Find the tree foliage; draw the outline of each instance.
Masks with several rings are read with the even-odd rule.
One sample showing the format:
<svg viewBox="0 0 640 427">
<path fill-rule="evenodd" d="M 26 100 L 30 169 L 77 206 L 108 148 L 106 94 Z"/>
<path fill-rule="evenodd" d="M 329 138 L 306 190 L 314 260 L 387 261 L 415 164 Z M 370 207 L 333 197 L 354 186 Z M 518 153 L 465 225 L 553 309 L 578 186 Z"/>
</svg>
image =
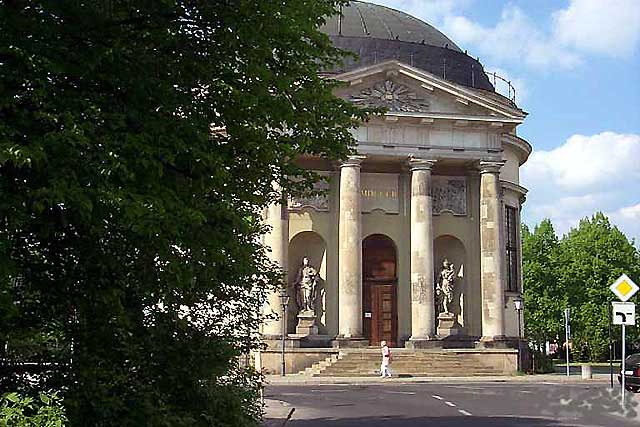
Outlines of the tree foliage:
<svg viewBox="0 0 640 427">
<path fill-rule="evenodd" d="M 571 330 L 574 355 L 580 359 L 593 361 L 607 359 L 608 353 L 609 306 L 616 298 L 608 287 L 624 272 L 635 281 L 640 280 L 640 252 L 617 227 L 613 226 L 604 214 L 597 213 L 590 218 L 585 218 L 560 240 L 555 236 L 550 220 L 545 220 L 531 233 L 523 229 L 523 270 L 526 304 L 525 317 L 528 336 L 540 344 L 558 339 L 561 344 L 564 340 L 564 309 L 568 307 L 571 311 Z M 636 342 L 640 336 L 636 328 L 629 328 L 628 337 L 630 342 Z M 614 339 L 620 335 L 617 327 Z M 631 302 L 639 300 L 636 295 Z"/>
<path fill-rule="evenodd" d="M 341 54 L 317 28 L 341 1 L 334 0 L 132 1 L 0 1 L 0 305 L 0 340 L 9 344 L 8 360 L 45 360 L 56 368 L 41 374 L 36 388 L 63 389 L 70 425 L 141 426 L 252 425 L 261 411 L 256 402 L 257 376 L 238 365 L 237 356 L 253 347 L 264 293 L 282 278 L 259 244 L 261 208 L 283 197 L 274 191 L 273 181 L 292 193 L 309 187 L 309 177 L 294 161 L 302 153 L 338 160 L 348 154 L 354 142 L 349 131 L 366 113 L 331 95 L 337 83 L 318 75 L 340 59 Z M 16 377 L 4 378 L 14 388 L 33 388 Z"/>
<path fill-rule="evenodd" d="M 7 393 L 0 398 L 0 427 L 65 427 L 67 420 L 60 399 L 56 393 L 40 393 L 37 399 L 19 394 L 15 393 Z"/>
<path fill-rule="evenodd" d="M 522 228 L 524 298 L 526 302 L 525 319 L 525 326 L 528 338 L 539 346 L 559 335 L 563 327 L 562 316 L 563 310 L 566 305 L 566 297 L 560 284 L 557 275 L 558 240 L 550 220 L 546 219 L 535 227 L 532 234 L 525 224 Z"/>
</svg>

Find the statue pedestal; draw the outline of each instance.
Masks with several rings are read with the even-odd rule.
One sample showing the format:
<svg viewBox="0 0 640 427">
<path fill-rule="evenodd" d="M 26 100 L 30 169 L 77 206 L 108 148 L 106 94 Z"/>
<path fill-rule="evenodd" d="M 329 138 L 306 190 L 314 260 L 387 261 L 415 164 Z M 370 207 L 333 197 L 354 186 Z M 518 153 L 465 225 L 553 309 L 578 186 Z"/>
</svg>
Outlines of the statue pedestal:
<svg viewBox="0 0 640 427">
<path fill-rule="evenodd" d="M 452 313 L 441 313 L 438 317 L 438 322 L 437 335 L 441 338 L 447 338 L 445 337 L 460 335 L 462 331 L 460 325 L 457 321 L 457 316 Z"/>
<path fill-rule="evenodd" d="M 296 329 L 296 335 L 305 336 L 318 334 L 318 329 L 316 321 L 316 316 L 314 312 L 308 311 L 303 311 L 298 314 L 298 323 Z"/>
</svg>

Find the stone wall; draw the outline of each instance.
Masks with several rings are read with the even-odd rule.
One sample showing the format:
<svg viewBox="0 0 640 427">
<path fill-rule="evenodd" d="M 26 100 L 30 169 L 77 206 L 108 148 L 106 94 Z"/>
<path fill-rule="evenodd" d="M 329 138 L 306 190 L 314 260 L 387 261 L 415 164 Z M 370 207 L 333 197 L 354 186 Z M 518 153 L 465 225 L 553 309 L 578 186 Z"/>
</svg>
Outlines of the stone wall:
<svg viewBox="0 0 640 427">
<path fill-rule="evenodd" d="M 319 348 L 315 349 L 286 349 L 285 356 L 285 373 L 298 373 L 302 371 L 316 363 L 338 354 L 339 350 L 330 348 Z M 269 375 L 281 373 L 281 358 L 282 354 L 280 350 L 266 350 L 261 352 L 262 373 Z"/>
</svg>

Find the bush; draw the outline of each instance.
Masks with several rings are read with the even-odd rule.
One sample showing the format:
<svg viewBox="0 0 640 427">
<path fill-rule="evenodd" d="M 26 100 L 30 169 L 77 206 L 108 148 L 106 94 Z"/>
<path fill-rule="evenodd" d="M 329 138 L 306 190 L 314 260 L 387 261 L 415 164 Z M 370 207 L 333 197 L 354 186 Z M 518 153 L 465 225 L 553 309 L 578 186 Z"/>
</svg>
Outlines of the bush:
<svg viewBox="0 0 640 427">
<path fill-rule="evenodd" d="M 13 392 L 4 394 L 0 401 L 0 427 L 62 427 L 66 425 L 67 419 L 62 403 L 62 399 L 55 393 L 39 393 L 39 400 Z"/>
<path fill-rule="evenodd" d="M 542 352 L 537 350 L 532 350 L 531 353 L 533 368 L 533 372 L 538 374 L 551 373 L 555 371 L 554 366 L 551 358 L 546 355 Z"/>
</svg>

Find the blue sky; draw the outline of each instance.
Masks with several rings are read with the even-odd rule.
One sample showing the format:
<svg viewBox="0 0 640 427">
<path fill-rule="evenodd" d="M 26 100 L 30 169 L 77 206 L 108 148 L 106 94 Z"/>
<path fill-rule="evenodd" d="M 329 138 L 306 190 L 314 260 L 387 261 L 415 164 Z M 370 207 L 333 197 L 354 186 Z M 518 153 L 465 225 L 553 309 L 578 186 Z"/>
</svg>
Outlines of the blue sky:
<svg viewBox="0 0 640 427">
<path fill-rule="evenodd" d="M 530 189 L 522 216 L 525 223 L 533 225 L 546 217 L 550 217 L 560 235 L 578 224 L 579 219 L 601 210 L 628 236 L 640 244 L 640 0 L 370 0 L 411 14 L 433 25 L 482 62 L 486 70 L 496 71 L 510 79 L 516 87 L 519 106 L 531 114 L 518 129 L 519 134 L 533 145 L 535 151 L 521 170 L 521 184 Z"/>
</svg>

